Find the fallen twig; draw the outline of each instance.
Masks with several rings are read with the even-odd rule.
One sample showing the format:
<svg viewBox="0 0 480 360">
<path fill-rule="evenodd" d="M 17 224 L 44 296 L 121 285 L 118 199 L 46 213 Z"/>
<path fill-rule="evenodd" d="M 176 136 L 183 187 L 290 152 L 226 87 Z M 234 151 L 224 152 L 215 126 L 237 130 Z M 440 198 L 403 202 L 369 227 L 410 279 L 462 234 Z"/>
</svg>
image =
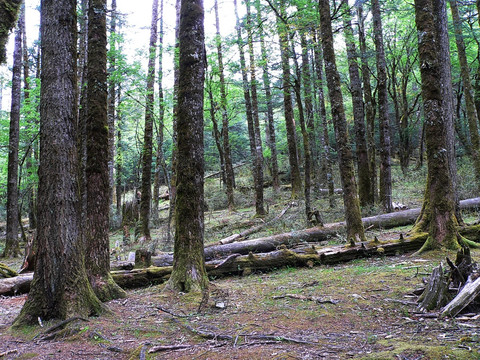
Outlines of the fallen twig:
<svg viewBox="0 0 480 360">
<path fill-rule="evenodd" d="M 11 349 L 13 350 L 8 350 L 2 353 L 0 353 L 0 357 L 3 357 L 9 355 L 9 354 L 18 353 L 18 350 L 16 349 Z"/>
<path fill-rule="evenodd" d="M 194 345 L 180 344 L 178 345 L 161 345 L 152 347 L 148 352 L 151 353 L 161 352 L 165 351 L 176 350 L 180 350 L 189 348 L 193 346 Z"/>
<path fill-rule="evenodd" d="M 35 339 L 40 336 L 43 336 L 40 340 L 47 340 L 53 337 L 50 336 L 52 335 L 44 336 L 42 335 L 44 335 L 53 333 L 60 329 L 62 329 L 69 323 L 77 320 L 81 320 L 85 322 L 87 322 L 90 320 L 80 317 L 73 317 L 68 319 L 67 319 L 47 329 L 43 332 L 35 336 L 34 339 Z"/>
<path fill-rule="evenodd" d="M 334 300 L 330 299 L 325 299 L 317 297 L 311 296 L 305 296 L 297 294 L 284 294 L 286 295 L 274 296 L 271 298 L 275 299 L 290 298 L 297 299 L 305 301 L 312 301 L 316 302 L 320 304 L 330 303 L 336 305 L 339 301 Z"/>
<path fill-rule="evenodd" d="M 167 309 L 160 306 L 157 306 L 156 308 L 161 311 L 171 315 L 175 317 L 182 318 L 187 318 L 193 315 L 189 314 L 191 315 L 179 314 L 175 313 L 172 311 Z"/>
</svg>

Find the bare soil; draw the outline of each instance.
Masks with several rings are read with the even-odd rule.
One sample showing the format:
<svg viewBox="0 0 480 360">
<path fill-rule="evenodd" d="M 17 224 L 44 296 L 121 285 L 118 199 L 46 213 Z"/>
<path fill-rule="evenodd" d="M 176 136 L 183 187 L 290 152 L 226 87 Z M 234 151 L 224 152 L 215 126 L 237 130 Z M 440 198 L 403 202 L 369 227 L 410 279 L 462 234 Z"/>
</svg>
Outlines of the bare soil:
<svg viewBox="0 0 480 360">
<path fill-rule="evenodd" d="M 431 253 L 421 257 L 405 255 L 389 258 L 372 258 L 336 266 L 299 269 L 287 268 L 264 274 L 253 274 L 241 278 L 235 277 L 213 280 L 209 300 L 199 307 L 201 296 L 164 294 L 161 286 L 129 291 L 127 299 L 108 302 L 111 313 L 84 321 L 78 320 L 68 324 L 68 330 L 59 334 L 53 340 L 40 340 L 42 333 L 54 323 L 13 332 L 9 328 L 27 296 L 0 298 L 0 359 L 302 359 L 480 359 L 480 323 L 476 314 L 463 315 L 456 319 L 439 320 L 434 315 L 417 313 L 414 303 L 416 298 L 410 294 L 444 257 L 446 253 Z M 315 301 L 295 299 L 284 295 L 298 295 L 332 301 L 323 304 Z M 214 335 L 216 339 L 207 339 L 191 331 Z M 161 352 L 150 353 L 158 345 L 164 346 Z M 183 348 L 167 350 L 166 346 L 179 346 Z M 477 259 L 480 255 L 477 250 L 473 255 Z"/>
</svg>

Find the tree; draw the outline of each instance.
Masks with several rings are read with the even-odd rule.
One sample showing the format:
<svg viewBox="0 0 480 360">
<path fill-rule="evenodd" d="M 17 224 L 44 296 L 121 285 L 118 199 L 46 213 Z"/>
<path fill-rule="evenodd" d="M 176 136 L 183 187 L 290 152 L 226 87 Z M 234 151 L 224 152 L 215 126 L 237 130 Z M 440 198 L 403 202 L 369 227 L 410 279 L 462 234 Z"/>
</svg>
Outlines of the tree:
<svg viewBox="0 0 480 360">
<path fill-rule="evenodd" d="M 379 198 L 385 212 L 392 212 L 392 193 L 391 170 L 391 151 L 390 130 L 388 112 L 388 96 L 387 81 L 386 64 L 383 37 L 383 32 L 381 18 L 380 5 L 378 0 L 372 0 L 372 12 L 374 37 L 375 41 L 377 66 L 378 111 L 380 134 L 380 175 Z"/>
<path fill-rule="evenodd" d="M 415 0 L 415 19 L 418 32 L 418 42 L 422 87 L 422 95 L 424 108 L 428 174 L 424 202 L 421 214 L 415 226 L 413 231 L 428 231 L 429 235 L 420 252 L 434 248 L 442 247 L 456 249 L 460 247 L 459 243 L 478 246 L 459 235 L 456 226 L 458 224 L 455 212 L 455 188 L 451 178 L 449 158 L 449 132 L 453 121 L 451 104 L 452 92 L 445 88 L 444 80 L 449 77 L 450 65 L 449 48 L 443 45 L 448 44 L 448 37 L 446 17 L 446 0 Z"/>
<path fill-rule="evenodd" d="M 231 154 L 229 135 L 229 121 L 227 109 L 227 98 L 225 80 L 223 58 L 222 42 L 220 32 L 220 25 L 218 11 L 218 1 L 215 0 L 214 6 L 216 23 L 216 42 L 218 62 L 218 68 L 220 84 L 220 90 L 221 100 L 220 105 L 222 113 L 222 130 L 223 146 L 225 169 L 226 185 L 227 201 L 229 210 L 233 210 L 235 206 L 234 203 L 234 195 L 233 191 L 234 185 L 234 175 Z"/>
<path fill-rule="evenodd" d="M 108 146 L 109 150 L 108 157 L 109 179 L 110 204 L 113 204 L 114 188 L 115 180 L 114 176 L 115 158 L 115 128 L 116 106 L 116 90 L 117 82 L 112 74 L 115 72 L 116 64 L 116 27 L 117 19 L 116 0 L 111 0 L 111 7 L 110 32 L 109 46 L 110 45 L 108 60 L 109 62 L 109 67 L 108 72 L 109 76 L 108 83 L 108 127 L 109 131 L 108 138 Z"/>
<path fill-rule="evenodd" d="M 362 83 L 360 78 L 357 51 L 352 30 L 350 9 L 347 3 L 344 4 L 344 35 L 346 44 L 350 83 L 350 90 L 352 99 L 355 133 L 357 162 L 358 186 L 359 197 L 361 206 L 373 205 L 373 197 L 371 194 L 371 180 L 367 147 L 365 136 L 365 115 L 363 97 Z"/>
<path fill-rule="evenodd" d="M 40 165 L 39 169 L 37 251 L 34 277 L 29 295 L 14 325 L 30 324 L 37 323 L 39 317 L 43 320 L 56 319 L 65 319 L 75 315 L 85 317 L 102 311 L 102 304 L 95 295 L 88 280 L 84 264 L 85 256 L 84 244 L 81 240 L 80 231 L 77 136 L 76 117 L 77 98 L 76 47 L 77 43 L 76 0 L 50 0 L 41 2 L 41 37 L 42 55 L 40 123 Z"/>
<path fill-rule="evenodd" d="M 284 2 L 281 2 L 280 12 L 276 12 L 277 16 L 276 20 L 280 46 L 282 73 L 282 80 L 284 107 L 285 124 L 286 124 L 289 161 L 290 167 L 292 190 L 292 198 L 298 197 L 302 187 L 299 165 L 297 139 L 296 133 L 294 116 L 292 103 L 291 86 L 291 74 L 289 60 L 290 51 L 289 50 L 288 28 L 284 14 Z"/>
<path fill-rule="evenodd" d="M 152 196 L 151 182 L 152 162 L 153 130 L 154 104 L 155 65 L 156 57 L 157 30 L 158 12 L 158 0 L 153 0 L 152 9 L 152 13 L 151 30 L 149 46 L 149 57 L 147 75 L 145 115 L 144 138 L 142 157 L 142 178 L 141 193 L 140 210 L 141 232 L 146 240 L 150 240 L 149 218 L 150 216 L 150 204 Z"/>
<path fill-rule="evenodd" d="M 88 45 L 87 68 L 87 105 L 88 113 L 86 121 L 87 148 L 86 171 L 86 186 L 87 194 L 85 239 L 87 244 L 85 261 L 87 273 L 94 292 L 101 301 L 106 301 L 126 296 L 125 292 L 114 282 L 110 274 L 109 227 L 110 188 L 109 166 L 110 154 L 109 138 L 110 134 L 107 116 L 107 65 L 106 0 L 90 0 L 88 14 Z"/>
<path fill-rule="evenodd" d="M 181 0 L 179 32 L 179 67 L 177 129 L 177 155 L 175 223 L 174 263 L 172 273 L 166 287 L 179 291 L 185 292 L 206 290 L 208 286 L 208 279 L 205 267 L 204 246 L 204 178 L 203 123 L 204 80 L 205 74 L 204 15 L 203 0 Z"/>
<path fill-rule="evenodd" d="M 250 150 L 253 161 L 252 171 L 254 180 L 256 213 L 257 216 L 264 216 L 265 212 L 263 204 L 263 155 L 261 149 L 261 145 L 259 142 L 260 134 L 257 135 L 256 128 L 256 118 L 258 118 L 258 113 L 254 107 L 252 99 L 252 85 L 255 79 L 252 79 L 252 83 L 249 83 L 248 78 L 245 54 L 243 47 L 244 45 L 238 12 L 237 0 L 234 0 L 236 22 L 237 40 L 240 56 L 240 64 L 242 76 L 242 81 L 245 103 L 247 123 L 249 136 Z"/>
<path fill-rule="evenodd" d="M 349 144 L 348 133 L 340 82 L 340 77 L 337 69 L 335 56 L 330 13 L 330 6 L 328 0 L 319 0 L 320 26 L 327 84 L 330 98 L 332 118 L 335 129 L 339 160 L 340 175 L 342 184 L 345 215 L 347 227 L 347 239 L 354 240 L 365 241 L 364 229 L 361 218 L 360 208 L 355 179 L 352 151 Z"/>
<path fill-rule="evenodd" d="M 271 174 L 274 190 L 278 192 L 280 184 L 278 170 L 277 150 L 276 143 L 275 126 L 273 112 L 274 114 L 273 106 L 271 85 L 268 64 L 268 57 L 265 42 L 265 33 L 261 16 L 260 0 L 255 0 L 255 6 L 257 13 L 257 23 L 261 49 L 261 63 L 263 74 L 262 79 L 265 92 L 265 99 L 267 110 L 266 142 L 271 154 L 270 159 Z"/>
<path fill-rule="evenodd" d="M 19 128 L 20 118 L 22 62 L 22 39 L 21 24 L 24 20 L 24 11 L 21 11 L 21 15 L 15 31 L 15 39 L 12 78 L 12 90 L 10 120 L 8 162 L 7 199 L 6 243 L 3 255 L 5 257 L 15 257 L 20 255 L 20 250 L 18 237 L 19 221 L 18 194 L 18 169 L 19 163 L 18 159 L 19 145 Z"/>
</svg>

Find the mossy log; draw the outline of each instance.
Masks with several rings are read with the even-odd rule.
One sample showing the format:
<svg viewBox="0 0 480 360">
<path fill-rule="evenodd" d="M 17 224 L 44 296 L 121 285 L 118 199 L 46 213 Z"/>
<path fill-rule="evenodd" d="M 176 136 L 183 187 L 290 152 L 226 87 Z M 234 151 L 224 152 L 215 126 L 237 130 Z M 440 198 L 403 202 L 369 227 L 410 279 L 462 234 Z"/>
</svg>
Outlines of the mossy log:
<svg viewBox="0 0 480 360">
<path fill-rule="evenodd" d="M 207 262 L 206 267 L 209 275 L 217 277 L 229 275 L 246 275 L 255 271 L 269 271 L 287 266 L 294 267 L 311 267 L 317 265 L 328 265 L 346 262 L 359 258 L 375 256 L 388 256 L 418 250 L 425 241 L 425 237 L 417 237 L 411 240 L 397 241 L 386 243 L 365 243 L 354 246 L 345 246 L 317 247 L 310 245 L 292 249 L 288 249 L 284 246 L 277 250 L 264 253 L 242 255 L 234 253 L 225 259 L 219 259 Z M 111 271 L 112 276 L 116 283 L 124 289 L 142 287 L 163 283 L 168 279 L 172 270 L 172 266 L 160 267 L 153 267 L 123 271 Z M 26 274 L 13 278 L 0 280 L 0 295 L 13 295 L 28 292 L 30 283 L 32 279 L 32 274 Z"/>
<path fill-rule="evenodd" d="M 18 275 L 18 273 L 10 268 L 6 265 L 2 263 L 0 263 L 0 278 L 9 278 L 14 277 Z"/>
</svg>

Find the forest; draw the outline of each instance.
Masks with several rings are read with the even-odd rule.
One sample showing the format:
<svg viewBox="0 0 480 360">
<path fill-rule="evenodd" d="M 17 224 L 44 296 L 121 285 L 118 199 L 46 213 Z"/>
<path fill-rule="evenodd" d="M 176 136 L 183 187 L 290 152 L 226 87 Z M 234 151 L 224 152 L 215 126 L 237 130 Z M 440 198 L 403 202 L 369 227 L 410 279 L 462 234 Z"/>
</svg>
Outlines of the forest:
<svg viewBox="0 0 480 360">
<path fill-rule="evenodd" d="M 479 359 L 480 267 L 475 260 L 480 254 L 480 0 L 355 0 L 142 0 L 138 10 L 148 3 L 148 13 L 132 14 L 135 5 L 123 0 L 0 0 L 0 359 L 440 359 Z"/>
</svg>

